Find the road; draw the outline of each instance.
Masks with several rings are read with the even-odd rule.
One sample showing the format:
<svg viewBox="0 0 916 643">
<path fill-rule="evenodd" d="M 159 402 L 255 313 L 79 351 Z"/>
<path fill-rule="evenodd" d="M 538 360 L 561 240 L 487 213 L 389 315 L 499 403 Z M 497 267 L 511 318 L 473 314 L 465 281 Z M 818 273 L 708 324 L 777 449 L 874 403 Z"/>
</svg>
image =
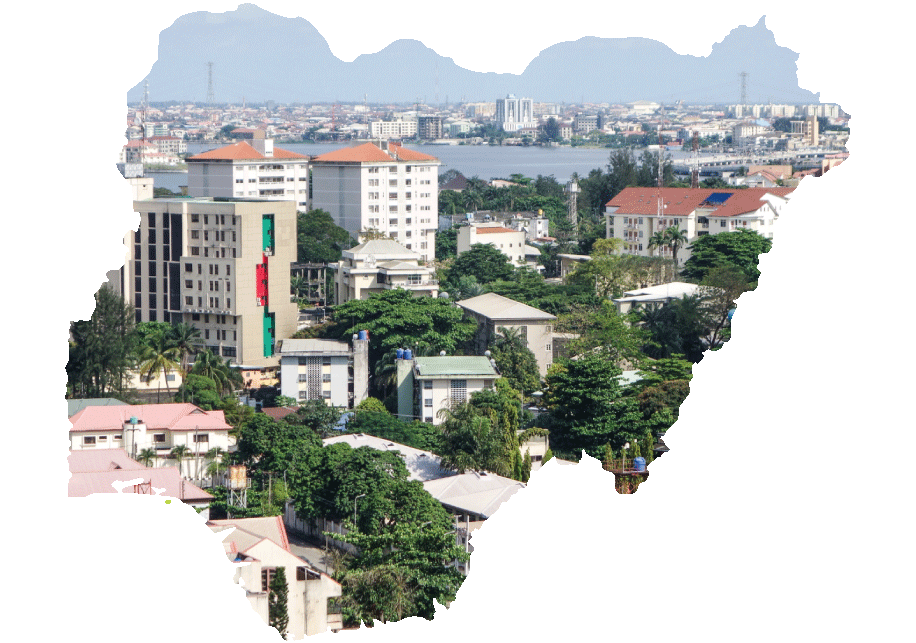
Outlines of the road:
<svg viewBox="0 0 916 643">
<path fill-rule="evenodd" d="M 326 558 L 324 550 L 316 541 L 304 538 L 288 531 L 287 535 L 291 550 L 293 554 L 305 560 L 316 569 L 329 574 L 333 574 L 333 569 L 330 565 L 330 561 Z"/>
</svg>

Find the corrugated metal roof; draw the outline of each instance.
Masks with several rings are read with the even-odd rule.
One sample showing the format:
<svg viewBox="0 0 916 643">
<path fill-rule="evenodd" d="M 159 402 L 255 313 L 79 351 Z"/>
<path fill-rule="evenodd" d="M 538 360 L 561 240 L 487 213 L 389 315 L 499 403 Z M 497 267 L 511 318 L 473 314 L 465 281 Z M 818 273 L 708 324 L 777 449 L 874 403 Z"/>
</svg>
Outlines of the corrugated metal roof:
<svg viewBox="0 0 916 643">
<path fill-rule="evenodd" d="M 463 474 L 422 483 L 424 488 L 439 502 L 453 507 L 458 510 L 479 515 L 488 518 L 507 500 L 518 491 L 525 488 L 526 484 L 490 473 L 471 472 Z"/>
<path fill-rule="evenodd" d="M 494 293 L 485 293 L 487 294 L 456 302 L 459 306 L 493 320 L 512 320 L 516 321 L 529 320 L 554 320 L 555 316 L 525 304 Z"/>
<path fill-rule="evenodd" d="M 168 429 L 172 431 L 192 431 L 196 430 L 227 431 L 233 428 L 226 424 L 223 411 L 205 411 L 189 403 L 172 403 L 166 404 L 131 405 L 120 406 L 86 407 L 70 418 L 73 432 L 94 431 L 110 431 L 120 429 L 125 422 L 134 417 L 147 425 L 148 429 Z"/>
<path fill-rule="evenodd" d="M 139 470 L 148 468 L 142 464 L 130 458 L 124 449 L 80 449 L 70 451 L 68 458 L 70 473 L 77 473 L 122 470 Z"/>
<path fill-rule="evenodd" d="M 71 417 L 84 408 L 91 406 L 128 406 L 125 402 L 112 398 L 89 398 L 85 399 L 67 399 L 68 409 L 68 417 Z"/>
<path fill-rule="evenodd" d="M 325 354 L 348 354 L 350 350 L 349 345 L 343 341 L 323 339 L 283 339 L 280 350 L 281 355 L 288 355 L 300 353 Z"/>
<path fill-rule="evenodd" d="M 409 474 L 409 479 L 425 481 L 437 479 L 454 475 L 454 472 L 440 467 L 440 457 L 430 452 L 421 450 L 378 437 L 365 434 L 347 434 L 323 439 L 324 446 L 343 442 L 348 444 L 353 448 L 366 447 L 383 451 L 393 451 L 402 454 Z"/>
<path fill-rule="evenodd" d="M 391 239 L 373 239 L 344 251 L 345 255 L 348 253 L 365 255 L 370 254 L 374 255 L 378 258 L 395 258 L 402 257 L 419 258 L 419 254 L 414 252 L 397 242 Z"/>
<path fill-rule="evenodd" d="M 419 379 L 433 377 L 456 376 L 472 376 L 494 378 L 499 376 L 486 357 L 482 356 L 440 356 L 438 357 L 418 357 L 414 358 Z"/>
<path fill-rule="evenodd" d="M 240 551 L 245 551 L 248 547 L 265 538 L 279 545 L 287 551 L 291 551 L 285 527 L 281 515 L 271 517 L 262 517 L 212 520 L 208 523 L 211 527 L 235 527 L 237 531 L 229 536 L 229 540 L 236 540 Z M 244 546 L 234 537 L 238 530 L 242 530 L 256 537 L 257 541 L 248 543 Z"/>
</svg>

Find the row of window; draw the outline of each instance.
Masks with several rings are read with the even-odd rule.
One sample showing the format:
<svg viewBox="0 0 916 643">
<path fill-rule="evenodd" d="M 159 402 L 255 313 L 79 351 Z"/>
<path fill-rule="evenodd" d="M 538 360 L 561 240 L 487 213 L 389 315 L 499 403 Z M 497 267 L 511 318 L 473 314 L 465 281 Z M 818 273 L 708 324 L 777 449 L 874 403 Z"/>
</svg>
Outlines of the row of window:
<svg viewBox="0 0 916 643">
<path fill-rule="evenodd" d="M 220 297 L 208 297 L 208 308 L 214 308 L 218 309 L 222 307 L 220 304 Z M 185 296 L 184 302 L 186 306 L 194 306 L 194 296 Z M 232 309 L 232 299 L 227 297 L 225 300 L 225 307 Z M 203 308 L 203 297 L 197 297 L 197 308 Z M 156 307 L 152 304 L 151 302 L 151 307 Z M 151 301 L 153 296 L 151 295 Z"/>
<path fill-rule="evenodd" d="M 208 258 L 237 258 L 237 249 L 234 247 L 230 249 L 224 248 L 215 248 L 203 247 L 203 253 L 201 254 L 201 248 L 197 246 L 190 246 L 190 255 L 193 256 Z"/>
<path fill-rule="evenodd" d="M 88 446 L 95 445 L 99 443 L 107 443 L 109 435 L 96 435 L 94 436 L 83 436 L 82 440 L 82 444 Z M 196 443 L 209 443 L 209 436 L 206 432 L 193 435 L 193 441 Z M 157 433 L 152 435 L 153 444 L 162 444 L 166 443 L 166 433 Z M 123 441 L 123 434 L 117 434 L 112 436 L 112 441 Z"/>
<path fill-rule="evenodd" d="M 213 241 L 218 241 L 225 242 L 227 239 L 226 230 L 217 231 L 213 231 Z M 201 230 L 190 230 L 190 239 L 195 240 L 200 239 L 200 234 Z M 203 241 L 210 241 L 210 230 L 203 230 Z M 232 242 L 236 242 L 236 230 L 230 230 L 230 235 L 229 240 Z"/>
<path fill-rule="evenodd" d="M 211 223 L 215 225 L 226 225 L 227 215 L 205 215 L 203 215 L 203 225 L 210 225 Z M 191 223 L 199 223 L 201 214 L 191 213 Z M 229 215 L 230 225 L 232 226 L 236 226 L 236 221 L 237 217 L 234 215 Z"/>
<path fill-rule="evenodd" d="M 218 292 L 220 291 L 221 280 L 212 280 L 208 282 L 209 284 L 209 291 Z M 184 283 L 186 289 L 194 289 L 194 280 L 186 279 Z M 225 283 L 225 292 L 231 292 L 231 282 L 227 280 Z M 203 290 L 202 280 L 197 280 L 197 290 Z M 150 281 L 151 286 L 150 290 L 155 291 L 153 284 L 153 278 Z"/>
</svg>

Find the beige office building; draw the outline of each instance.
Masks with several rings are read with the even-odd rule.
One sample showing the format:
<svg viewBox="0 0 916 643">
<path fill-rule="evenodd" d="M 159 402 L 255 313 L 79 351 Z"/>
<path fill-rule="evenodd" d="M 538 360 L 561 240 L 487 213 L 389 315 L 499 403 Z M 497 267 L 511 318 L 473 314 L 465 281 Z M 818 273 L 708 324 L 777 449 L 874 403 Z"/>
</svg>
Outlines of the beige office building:
<svg viewBox="0 0 916 643">
<path fill-rule="evenodd" d="M 289 337 L 296 331 L 297 305 L 290 302 L 290 265 L 296 258 L 296 204 L 292 201 L 222 198 L 172 198 L 136 200 L 133 209 L 141 215 L 140 227 L 133 234 L 129 260 L 124 269 L 125 298 L 136 308 L 136 321 L 186 322 L 200 329 L 204 346 L 236 365 L 258 368 L 280 364 L 275 341 Z"/>
</svg>

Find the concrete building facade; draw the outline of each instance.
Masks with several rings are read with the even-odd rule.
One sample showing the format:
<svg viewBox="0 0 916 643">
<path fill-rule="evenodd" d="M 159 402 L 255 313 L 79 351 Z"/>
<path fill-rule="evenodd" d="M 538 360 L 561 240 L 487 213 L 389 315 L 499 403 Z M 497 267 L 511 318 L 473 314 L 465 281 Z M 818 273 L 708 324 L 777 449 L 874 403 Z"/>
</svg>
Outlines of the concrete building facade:
<svg viewBox="0 0 916 643">
<path fill-rule="evenodd" d="M 500 224 L 472 224 L 460 227 L 457 234 L 457 254 L 460 255 L 470 250 L 474 244 L 486 244 L 491 245 L 507 256 L 511 264 L 516 267 L 526 265 L 526 252 L 525 247 L 526 235 L 524 231 L 506 227 Z"/>
<path fill-rule="evenodd" d="M 437 296 L 439 287 L 434 268 L 420 265 L 421 258 L 419 254 L 390 239 L 373 239 L 343 252 L 341 261 L 337 263 L 335 279 L 335 302 L 340 304 L 353 299 L 367 299 L 372 293 L 399 288 L 409 290 L 416 296 Z"/>
<path fill-rule="evenodd" d="M 124 276 L 126 299 L 136 307 L 136 321 L 185 322 L 199 329 L 205 346 L 236 365 L 256 367 L 275 366 L 279 363 L 274 346 L 276 340 L 291 336 L 296 330 L 298 307 L 290 301 L 290 264 L 296 259 L 296 212 L 294 202 L 253 199 L 173 198 L 134 201 L 134 210 L 140 214 L 141 226 L 134 232 Z"/>
<path fill-rule="evenodd" d="M 529 98 L 517 98 L 510 93 L 503 99 L 497 99 L 494 120 L 504 131 L 513 132 L 523 128 L 535 127 L 537 123 L 534 116 L 533 105 L 533 100 Z"/>
<path fill-rule="evenodd" d="M 264 132 L 259 130 L 254 133 L 254 138 L 192 156 L 186 159 L 188 170 L 188 195 L 194 197 L 257 198 L 266 200 L 294 202 L 297 210 L 304 212 L 308 210 L 309 170 L 307 156 L 275 147 L 272 139 L 264 138 Z"/>
<path fill-rule="evenodd" d="M 556 320 L 555 316 L 522 303 L 494 293 L 486 294 L 457 302 L 466 315 L 478 322 L 478 330 L 475 340 L 476 352 L 483 353 L 502 327 L 518 330 L 527 347 L 532 351 L 538 364 L 540 376 L 545 377 L 548 369 L 553 362 L 553 331 Z"/>
<path fill-rule="evenodd" d="M 329 212 L 337 224 L 356 238 L 361 231 L 376 230 L 420 255 L 421 260 L 430 261 L 435 258 L 435 232 L 438 226 L 438 168 L 440 161 L 434 157 L 391 143 L 379 140 L 378 145 L 370 143 L 334 151 L 311 159 L 312 195 L 311 207 Z"/>
<path fill-rule="evenodd" d="M 752 230 L 772 240 L 775 223 L 795 188 L 750 188 L 738 190 L 725 190 L 681 188 L 654 188 L 632 187 L 626 188 L 605 205 L 606 238 L 617 238 L 623 241 L 622 253 L 644 256 L 658 256 L 672 258 L 673 249 L 667 246 L 649 249 L 649 241 L 655 232 L 662 232 L 673 225 L 686 232 L 687 242 L 678 248 L 678 267 L 682 268 L 690 255 L 689 244 L 698 237 L 743 229 Z M 662 215 L 658 215 L 660 198 Z"/>
<path fill-rule="evenodd" d="M 280 351 L 280 377 L 281 395 L 293 398 L 301 403 L 310 400 L 322 399 L 330 406 L 342 408 L 353 408 L 368 397 L 368 340 L 355 337 L 351 348 L 346 342 L 320 339 L 284 339 Z"/>
<path fill-rule="evenodd" d="M 398 417 L 406 422 L 415 419 L 436 425 L 445 421 L 438 411 L 445 409 L 450 409 L 469 400 L 474 392 L 491 389 L 499 376 L 489 359 L 483 356 L 441 356 L 437 357 L 415 357 L 396 360 L 397 376 Z"/>
</svg>

